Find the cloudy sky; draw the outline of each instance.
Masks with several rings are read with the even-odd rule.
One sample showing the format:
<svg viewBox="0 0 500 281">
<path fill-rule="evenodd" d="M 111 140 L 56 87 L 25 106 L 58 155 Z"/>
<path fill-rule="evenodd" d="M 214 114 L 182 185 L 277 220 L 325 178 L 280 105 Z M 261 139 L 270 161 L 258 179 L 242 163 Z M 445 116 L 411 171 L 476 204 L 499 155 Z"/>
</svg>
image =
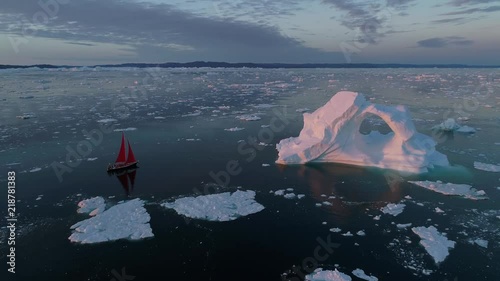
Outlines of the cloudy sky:
<svg viewBox="0 0 500 281">
<path fill-rule="evenodd" d="M 302 0 L 0 0 L 0 64 L 34 64 L 41 63 L 75 65 L 133 62 L 184 62 L 197 60 L 238 62 L 333 63 L 454 63 L 500 65 L 500 0 Z"/>
</svg>

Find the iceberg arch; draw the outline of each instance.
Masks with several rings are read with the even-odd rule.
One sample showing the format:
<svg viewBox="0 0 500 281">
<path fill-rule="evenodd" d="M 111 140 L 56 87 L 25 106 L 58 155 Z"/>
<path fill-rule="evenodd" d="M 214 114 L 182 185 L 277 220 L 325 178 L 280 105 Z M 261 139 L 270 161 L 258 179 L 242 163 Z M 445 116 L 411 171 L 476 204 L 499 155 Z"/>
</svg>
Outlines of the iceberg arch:
<svg viewBox="0 0 500 281">
<path fill-rule="evenodd" d="M 281 140 L 277 145 L 278 157 L 277 164 L 303 164 L 309 162 L 331 162 L 362 166 L 376 167 L 416 173 L 426 172 L 435 165 L 442 166 L 449 166 L 448 158 L 435 150 L 436 143 L 432 138 L 417 131 L 407 108 L 403 105 L 389 106 L 374 104 L 367 101 L 362 94 L 348 91 L 342 91 L 333 96 L 326 104 L 312 113 L 304 113 L 304 126 L 298 137 Z M 366 135 L 359 132 L 360 124 L 370 115 L 378 116 L 388 125 L 393 132 L 384 135 L 377 131 L 373 131 Z"/>
</svg>

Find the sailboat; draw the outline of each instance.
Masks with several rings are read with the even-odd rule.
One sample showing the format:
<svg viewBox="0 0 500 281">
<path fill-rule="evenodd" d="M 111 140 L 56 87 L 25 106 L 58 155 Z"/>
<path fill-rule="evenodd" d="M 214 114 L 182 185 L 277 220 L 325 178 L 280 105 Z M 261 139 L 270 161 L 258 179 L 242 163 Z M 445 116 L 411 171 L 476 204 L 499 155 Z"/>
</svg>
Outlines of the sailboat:
<svg viewBox="0 0 500 281">
<path fill-rule="evenodd" d="M 127 139 L 128 150 L 128 154 L 126 153 L 125 138 L 123 131 L 122 133 L 122 139 L 120 149 L 118 155 L 114 164 L 109 164 L 107 168 L 107 172 L 112 172 L 122 170 L 124 170 L 136 167 L 138 163 L 133 152 L 130 144 L 128 140 Z"/>
</svg>

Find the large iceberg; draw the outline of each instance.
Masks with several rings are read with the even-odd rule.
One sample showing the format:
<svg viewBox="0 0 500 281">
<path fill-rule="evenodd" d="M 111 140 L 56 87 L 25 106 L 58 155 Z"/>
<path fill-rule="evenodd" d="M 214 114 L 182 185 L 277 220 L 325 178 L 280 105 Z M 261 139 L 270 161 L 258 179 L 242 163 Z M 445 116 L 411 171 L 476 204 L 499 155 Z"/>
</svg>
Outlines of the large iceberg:
<svg viewBox="0 0 500 281">
<path fill-rule="evenodd" d="M 330 101 L 312 113 L 304 113 L 304 126 L 298 137 L 281 140 L 277 147 L 279 154 L 277 164 L 303 164 L 309 162 L 333 162 L 361 166 L 370 166 L 414 173 L 426 172 L 435 165 L 440 166 L 449 166 L 448 158 L 435 150 L 436 143 L 431 137 L 417 132 L 408 110 L 404 105 L 388 106 L 373 104 L 366 100 L 362 94 L 348 91 L 342 91 L 333 96 Z M 364 135 L 359 132 L 360 124 L 371 115 L 379 116 L 394 131 L 385 135 L 373 130 L 368 135 Z"/>
</svg>

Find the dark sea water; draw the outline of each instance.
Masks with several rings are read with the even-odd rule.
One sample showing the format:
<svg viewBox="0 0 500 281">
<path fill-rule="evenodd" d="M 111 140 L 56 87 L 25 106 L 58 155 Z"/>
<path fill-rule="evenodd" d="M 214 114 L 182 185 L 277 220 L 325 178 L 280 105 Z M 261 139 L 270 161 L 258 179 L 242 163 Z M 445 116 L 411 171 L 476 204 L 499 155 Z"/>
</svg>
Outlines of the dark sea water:
<svg viewBox="0 0 500 281">
<path fill-rule="evenodd" d="M 498 165 L 500 161 L 500 71 L 493 69 L 262 70 L 256 69 L 74 69 L 53 71 L 32 69 L 0 71 L 0 183 L 4 192 L 0 201 L 0 215 L 7 216 L 7 171 L 16 171 L 16 210 L 18 218 L 16 244 L 16 274 L 7 273 L 7 222 L 1 225 L 1 280 L 118 280 L 116 274 L 126 273 L 130 280 L 299 280 L 316 268 L 335 269 L 350 275 L 357 267 L 381 280 L 500 280 L 500 174 L 474 169 L 474 161 Z M 419 132 L 435 137 L 438 142 L 437 150 L 447 155 L 453 166 L 420 175 L 405 175 L 394 171 L 330 164 L 283 166 L 274 164 L 278 155 L 274 145 L 282 139 L 298 135 L 303 125 L 301 109 L 308 108 L 312 111 L 321 106 L 340 90 L 359 91 L 372 102 L 390 105 L 407 104 Z M 88 217 L 76 212 L 78 201 L 100 195 L 110 204 L 135 198 L 145 199 L 154 238 L 135 241 L 124 240 L 84 245 L 70 242 L 71 225 Z M 212 222 L 185 218 L 159 204 L 183 196 L 207 195 L 239 189 L 256 191 L 256 201 L 266 207 L 263 211 L 228 222 Z M 125 132 L 140 163 L 133 188 L 125 189 L 115 175 L 106 174 L 106 166 L 116 158 L 121 136 L 119 129 L 132 128 Z M 446 260 L 438 265 L 419 243 L 420 238 L 411 231 L 412 227 L 432 225 L 456 243 Z M 473 200 L 436 193 L 411 184 L 408 180 L 427 180 L 469 184 L 486 193 L 490 200 Z M 435 135 L 430 128 L 446 119 L 469 117 L 462 123 L 480 130 L 473 134 Z M 67 162 L 67 155 L 88 140 L 82 131 L 94 132 L 98 140 L 82 158 Z M 388 203 L 405 203 L 404 212 L 395 217 L 379 211 Z M 289 188 L 305 198 L 289 199 L 274 195 L 274 191 Z M 362 126 L 361 131 L 388 130 L 373 119 Z M 239 173 L 229 176 L 227 163 L 236 160 Z M 240 115 L 255 115 L 262 119 L 255 121 L 239 120 Z M 36 118 L 22 120 L 15 117 L 24 113 L 34 113 Z M 475 238 L 488 241 L 487 249 L 471 242 Z M 58 176 L 53 166 L 69 168 Z M 266 127 L 274 122 L 281 128 L 273 131 Z M 102 132 L 102 123 L 112 128 L 111 132 Z M 396 224 L 412 223 L 411 227 L 401 229 Z M 238 131 L 225 131 L 236 127 L 245 129 Z M 340 228 L 342 232 L 331 232 L 330 228 Z M 436 206 L 445 212 L 437 214 Z M 343 236 L 348 230 L 354 236 Z M 316 256 L 320 246 L 321 259 Z M 361 229 L 366 235 L 356 235 Z"/>
</svg>

